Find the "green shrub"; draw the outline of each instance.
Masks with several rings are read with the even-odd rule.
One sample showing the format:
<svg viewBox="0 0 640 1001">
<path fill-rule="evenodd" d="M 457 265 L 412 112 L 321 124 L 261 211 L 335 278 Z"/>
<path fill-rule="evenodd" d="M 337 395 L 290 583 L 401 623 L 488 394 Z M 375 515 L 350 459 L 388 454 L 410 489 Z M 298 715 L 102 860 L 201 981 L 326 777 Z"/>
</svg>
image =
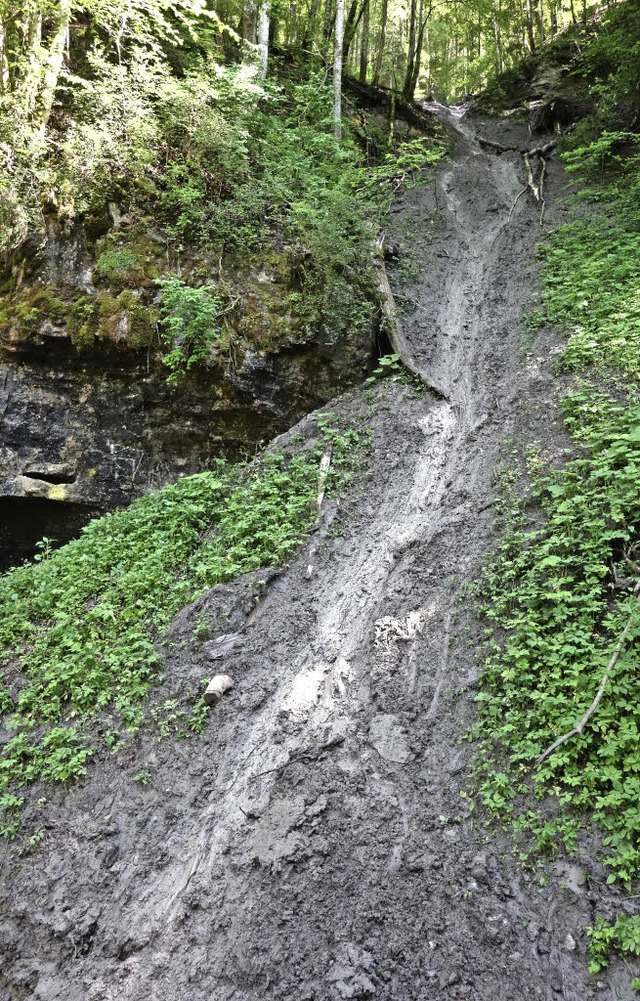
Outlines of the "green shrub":
<svg viewBox="0 0 640 1001">
<path fill-rule="evenodd" d="M 162 341 L 169 349 L 164 355 L 163 360 L 170 373 L 167 380 L 171 385 L 176 385 L 180 378 L 196 364 L 206 362 L 210 357 L 212 347 L 221 339 L 220 320 L 224 311 L 224 295 L 217 289 L 208 285 L 197 287 L 189 286 L 177 276 L 155 281 L 161 291 L 160 314 L 160 329 Z"/>
<path fill-rule="evenodd" d="M 135 274 L 139 262 L 137 254 L 131 249 L 127 247 L 115 247 L 104 251 L 98 257 L 95 264 L 95 270 L 100 278 L 113 285 L 123 286 L 130 283 Z"/>
</svg>

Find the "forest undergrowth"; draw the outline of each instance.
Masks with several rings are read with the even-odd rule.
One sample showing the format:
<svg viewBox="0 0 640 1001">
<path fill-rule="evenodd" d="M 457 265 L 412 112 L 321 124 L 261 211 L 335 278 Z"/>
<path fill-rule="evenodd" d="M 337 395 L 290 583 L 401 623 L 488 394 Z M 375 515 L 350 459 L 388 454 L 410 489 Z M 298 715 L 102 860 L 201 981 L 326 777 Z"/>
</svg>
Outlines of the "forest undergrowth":
<svg viewBox="0 0 640 1001">
<path fill-rule="evenodd" d="M 172 617 L 206 589 L 262 567 L 279 567 L 290 558 L 317 517 L 318 491 L 338 496 L 356 470 L 368 445 L 368 431 L 340 427 L 331 414 L 319 415 L 316 438 L 306 447 L 271 451 L 249 464 L 229 464 L 220 459 L 213 470 L 190 476 L 136 501 L 128 508 L 91 521 L 76 540 L 54 551 L 45 538 L 35 562 L 16 567 L 0 578 L 2 685 L 0 689 L 0 709 L 7 738 L 0 750 L 0 832 L 10 839 L 17 835 L 27 788 L 37 781 L 69 783 L 85 774 L 89 759 L 102 747 L 116 752 L 154 719 L 144 700 L 151 686 L 161 684 L 162 642 Z M 178 720 L 182 736 L 203 732 L 208 711 L 200 695 L 195 697 L 191 713 Z M 329 454 L 330 466 L 319 464 Z"/>
<path fill-rule="evenodd" d="M 583 68 L 611 66 L 591 88 L 598 110 L 563 141 L 565 166 L 577 182 L 573 217 L 541 247 L 543 301 L 530 317 L 530 324 L 563 328 L 569 336 L 557 364 L 557 373 L 572 376 L 560 408 L 576 449 L 562 468 L 553 468 L 540 449 L 530 448 L 526 458 L 526 492 L 512 481 L 507 487 L 504 509 L 505 537 L 493 561 L 485 569 L 480 586 L 489 653 L 485 664 L 476 734 L 482 740 L 478 768 L 478 796 L 491 816 L 508 822 L 514 830 L 515 850 L 523 862 L 555 854 L 561 844 L 571 852 L 579 846 L 581 827 L 593 820 L 602 833 L 608 880 L 632 894 L 640 876 L 640 431 L 640 138 L 637 134 L 639 74 L 636 58 L 640 28 L 637 12 L 620 7 L 584 54 Z M 607 965 L 611 949 L 624 956 L 640 956 L 640 919 L 635 895 L 630 895 L 616 921 L 597 918 L 590 932 L 590 969 L 594 974 Z"/>
</svg>

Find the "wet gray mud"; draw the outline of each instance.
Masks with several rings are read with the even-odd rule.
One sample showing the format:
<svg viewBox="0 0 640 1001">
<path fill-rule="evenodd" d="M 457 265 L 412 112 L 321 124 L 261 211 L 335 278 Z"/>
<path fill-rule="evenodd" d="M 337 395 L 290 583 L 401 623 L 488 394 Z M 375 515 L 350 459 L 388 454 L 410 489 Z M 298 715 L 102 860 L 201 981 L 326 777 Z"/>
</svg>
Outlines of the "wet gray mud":
<svg viewBox="0 0 640 1001">
<path fill-rule="evenodd" d="M 54 792 L 36 815 L 47 836 L 32 857 L 5 850 L 3 861 L 0 996 L 3 1000 L 234 1001 L 371 998 L 387 1001 L 512 1001 L 523 998 L 583 1000 L 631 997 L 626 971 L 615 965 L 599 982 L 587 975 L 585 926 L 614 905 L 591 847 L 538 873 L 523 871 L 511 856 L 509 835 L 489 828 L 463 797 L 474 747 L 462 738 L 471 721 L 480 668 L 479 631 L 464 591 L 496 539 L 492 474 L 505 439 L 538 440 L 552 452 L 564 447 L 549 368 L 555 344 L 545 333 L 524 352 L 521 320 L 532 286 L 540 209 L 527 194 L 513 206 L 527 179 L 520 156 L 482 151 L 475 134 L 533 144 L 525 129 L 506 123 L 457 120 L 455 155 L 423 186 L 408 193 L 394 211 L 391 229 L 419 263 L 404 290 L 406 337 L 443 398 L 392 382 L 348 394 L 330 406 L 343 420 L 371 427 L 376 437 L 363 474 L 342 513 L 329 502 L 320 526 L 289 568 L 280 574 L 255 574 L 203 596 L 173 623 L 163 698 L 188 694 L 214 672 L 232 674 L 236 688 L 214 709 L 203 739 L 181 742 L 144 738 L 120 757 L 96 760 L 85 782 L 66 793 Z M 549 210 L 563 183 L 558 163 L 550 161 L 547 188 Z M 189 642 L 195 627 L 206 619 L 212 636 L 203 646 Z M 310 416 L 295 431 L 311 436 L 316 425 Z M 133 780 L 143 769 L 151 778 L 147 786 Z"/>
</svg>

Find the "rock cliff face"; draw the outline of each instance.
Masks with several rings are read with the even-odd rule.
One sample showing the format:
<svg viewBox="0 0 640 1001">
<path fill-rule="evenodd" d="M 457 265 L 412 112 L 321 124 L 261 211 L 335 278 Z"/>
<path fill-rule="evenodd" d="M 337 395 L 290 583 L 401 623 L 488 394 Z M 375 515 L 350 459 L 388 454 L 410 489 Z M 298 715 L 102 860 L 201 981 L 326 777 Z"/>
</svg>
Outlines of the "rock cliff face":
<svg viewBox="0 0 640 1001">
<path fill-rule="evenodd" d="M 478 113 L 511 114 L 515 112 L 526 115 L 531 133 L 541 134 L 565 127 L 579 120 L 593 108 L 588 85 L 584 77 L 572 72 L 578 61 L 581 49 L 577 39 L 573 38 L 570 32 L 566 32 L 528 59 L 499 75 L 473 104 Z"/>
<path fill-rule="evenodd" d="M 288 273 L 281 259 L 258 271 L 250 268 L 233 276 L 241 303 L 219 347 L 176 386 L 168 385 L 157 333 L 157 277 L 165 251 L 154 233 L 110 231 L 111 246 L 127 248 L 129 268 L 104 280 L 94 266 L 107 237 L 97 241 L 79 227 L 66 228 L 51 221 L 42 244 L 25 248 L 3 279 L 0 302 L 0 510 L 3 516 L 0 563 L 4 567 L 33 552 L 33 544 L 45 535 L 66 542 L 91 515 L 125 504 L 138 494 L 187 473 L 207 468 L 217 456 L 244 456 L 365 375 L 371 365 L 375 339 L 371 323 L 336 335 L 306 330 L 292 309 Z"/>
</svg>

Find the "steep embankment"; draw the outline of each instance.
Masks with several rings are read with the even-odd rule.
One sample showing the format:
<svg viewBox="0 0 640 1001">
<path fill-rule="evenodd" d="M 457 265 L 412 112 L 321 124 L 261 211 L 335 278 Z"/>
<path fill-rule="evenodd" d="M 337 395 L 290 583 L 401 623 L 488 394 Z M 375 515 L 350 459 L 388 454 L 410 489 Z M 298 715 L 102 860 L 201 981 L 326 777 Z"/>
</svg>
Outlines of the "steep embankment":
<svg viewBox="0 0 640 1001">
<path fill-rule="evenodd" d="M 465 589 L 495 539 L 492 474 L 505 441 L 543 440 L 551 451 L 565 447 L 548 370 L 554 344 L 543 333 L 525 356 L 520 319 L 530 293 L 541 206 L 521 193 L 527 176 L 519 153 L 496 154 L 479 146 L 477 134 L 508 145 L 538 145 L 517 125 L 464 119 L 456 124 L 457 150 L 433 182 L 408 194 L 396 208 L 392 226 L 413 266 L 405 331 L 417 359 L 442 398 L 391 382 L 341 398 L 331 409 L 376 432 L 362 488 L 343 520 L 330 504 L 313 539 L 281 576 L 256 575 L 211 592 L 177 618 L 167 659 L 167 694 L 178 695 L 182 683 L 223 670 L 235 677 L 236 690 L 215 709 L 203 739 L 176 745 L 144 739 L 128 759 L 97 761 L 83 785 L 42 805 L 45 839 L 35 856 L 20 859 L 4 848 L 0 982 L 3 998 L 226 1001 L 264 998 L 331 999 L 371 996 L 389 1001 L 450 998 L 498 1001 L 523 997 L 584 999 L 627 996 L 613 966 L 606 986 L 587 981 L 584 927 L 608 900 L 596 862 L 557 863 L 543 878 L 523 871 L 508 857 L 508 840 L 492 840 L 463 795 L 473 748 L 461 741 L 472 714 L 482 640 L 468 612 Z M 203 649 L 190 644 L 194 624 L 209 617 L 215 638 Z M 559 166 L 548 164 L 549 197 L 562 185 Z M 312 416 L 294 430 L 304 436 L 315 424 Z M 143 769 L 149 784 L 135 784 Z"/>
</svg>

